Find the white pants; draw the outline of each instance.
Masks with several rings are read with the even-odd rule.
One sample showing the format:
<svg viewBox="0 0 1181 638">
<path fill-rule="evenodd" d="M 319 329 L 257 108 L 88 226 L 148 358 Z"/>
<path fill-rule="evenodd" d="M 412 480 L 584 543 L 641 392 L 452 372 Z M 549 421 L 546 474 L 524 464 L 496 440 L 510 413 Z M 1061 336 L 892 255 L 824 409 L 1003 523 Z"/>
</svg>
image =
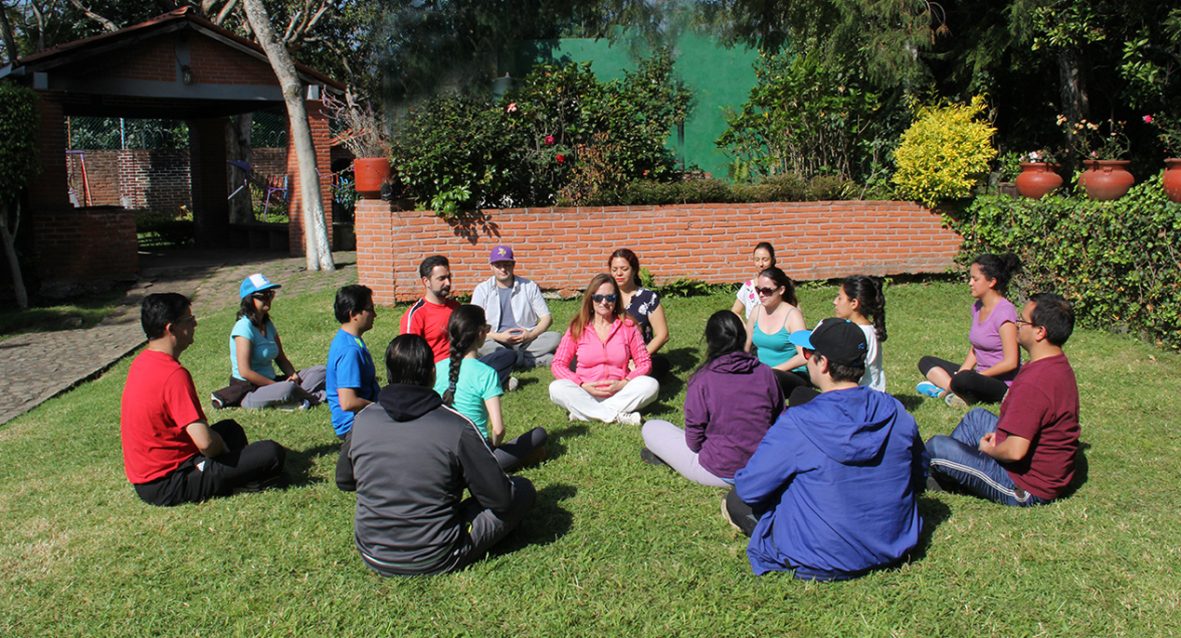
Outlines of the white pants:
<svg viewBox="0 0 1181 638">
<path fill-rule="evenodd" d="M 619 414 L 636 411 L 654 401 L 659 391 L 659 383 L 653 378 L 646 376 L 632 378 L 616 395 L 601 400 L 596 398 L 574 382 L 563 379 L 553 381 L 549 387 L 550 398 L 556 404 L 566 409 L 577 420 L 596 420 L 612 423 Z"/>
</svg>

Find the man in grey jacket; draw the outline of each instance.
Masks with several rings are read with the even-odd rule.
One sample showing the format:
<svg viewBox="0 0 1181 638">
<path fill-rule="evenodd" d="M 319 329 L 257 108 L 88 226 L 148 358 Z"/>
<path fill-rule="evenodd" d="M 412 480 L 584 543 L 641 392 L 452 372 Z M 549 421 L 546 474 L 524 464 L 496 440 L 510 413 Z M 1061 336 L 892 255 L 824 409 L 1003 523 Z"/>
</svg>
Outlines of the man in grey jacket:
<svg viewBox="0 0 1181 638">
<path fill-rule="evenodd" d="M 522 477 L 509 477 L 501 470 L 480 432 L 470 421 L 446 405 L 432 389 L 435 371 L 431 349 L 422 337 L 408 333 L 392 340 L 385 357 L 390 384 L 379 393 L 378 401 L 359 412 L 342 448 L 336 471 L 336 483 L 341 490 L 356 491 L 355 542 L 365 564 L 383 576 L 437 574 L 460 569 L 478 559 L 516 527 L 536 499 L 532 482 Z M 465 488 L 471 491 L 472 498 L 462 499 Z"/>
</svg>

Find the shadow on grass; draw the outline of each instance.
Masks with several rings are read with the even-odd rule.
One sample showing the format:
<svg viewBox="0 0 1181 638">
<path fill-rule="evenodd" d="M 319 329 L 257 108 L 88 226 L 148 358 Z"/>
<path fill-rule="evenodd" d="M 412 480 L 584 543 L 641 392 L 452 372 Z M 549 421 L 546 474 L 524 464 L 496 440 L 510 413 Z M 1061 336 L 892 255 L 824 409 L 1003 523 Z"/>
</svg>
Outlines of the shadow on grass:
<svg viewBox="0 0 1181 638">
<path fill-rule="evenodd" d="M 492 556 L 507 554 L 529 545 L 543 546 L 552 543 L 569 532 L 572 526 L 573 517 L 571 513 L 560 505 L 561 501 L 571 499 L 577 492 L 577 487 L 562 482 L 549 485 L 538 491 L 534 505 L 526 515 L 520 527 L 502 543 L 495 546 L 490 552 Z"/>
<path fill-rule="evenodd" d="M 584 423 L 572 423 L 560 429 L 556 428 L 547 432 L 548 437 L 547 441 L 547 445 L 549 452 L 548 460 L 552 460 L 560 457 L 566 452 L 567 448 L 563 443 L 564 439 L 569 438 L 584 436 L 589 433 L 588 425 Z"/>
<path fill-rule="evenodd" d="M 659 378 L 660 388 L 657 401 L 661 401 L 676 397 L 685 388 L 686 380 L 697 363 L 697 351 L 692 348 L 678 348 L 668 351 L 665 355 L 670 364 L 670 371 Z"/>
<path fill-rule="evenodd" d="M 920 407 L 927 399 L 924 397 L 907 394 L 902 394 L 900 395 L 893 395 L 903 406 L 907 411 L 912 413 Z"/>
<path fill-rule="evenodd" d="M 919 511 L 923 522 L 923 526 L 917 546 L 911 551 L 907 562 L 914 563 L 923 559 L 930 545 L 936 528 L 950 517 L 951 511 L 947 505 L 938 499 L 922 494 L 919 498 Z"/>
<path fill-rule="evenodd" d="M 1071 482 L 1063 493 L 1059 497 L 1059 499 L 1067 498 L 1071 496 L 1086 483 L 1089 473 L 1089 463 L 1085 453 L 1091 446 L 1089 443 L 1080 441 L 1078 451 L 1076 455 L 1074 476 Z"/>
<path fill-rule="evenodd" d="M 340 448 L 340 443 L 325 443 L 300 451 L 289 450 L 286 458 L 285 473 L 287 475 L 290 487 L 301 487 L 323 482 L 323 478 L 310 476 L 310 471 L 313 461 L 317 458 L 339 452 Z"/>
</svg>

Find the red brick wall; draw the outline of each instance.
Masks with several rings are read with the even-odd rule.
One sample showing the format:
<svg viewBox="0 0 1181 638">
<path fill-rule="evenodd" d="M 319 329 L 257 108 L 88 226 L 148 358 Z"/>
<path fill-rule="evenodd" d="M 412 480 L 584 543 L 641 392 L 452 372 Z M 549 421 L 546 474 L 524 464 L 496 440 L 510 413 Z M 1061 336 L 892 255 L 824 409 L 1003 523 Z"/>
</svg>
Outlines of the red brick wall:
<svg viewBox="0 0 1181 638">
<path fill-rule="evenodd" d="M 951 267 L 962 238 L 942 224 L 940 216 L 912 202 L 857 201 L 544 209 L 487 210 L 475 231 L 451 225 L 428 211 L 392 211 L 388 202 L 364 199 L 358 203 L 356 224 L 358 280 L 374 290 L 377 301 L 384 304 L 420 297 L 421 287 L 416 270 L 421 258 L 438 252 L 450 258 L 456 291 L 469 292 L 490 274 L 487 265 L 488 253 L 497 242 L 513 245 L 520 273 L 547 289 L 581 290 L 595 273 L 606 271 L 606 256 L 619 247 L 635 249 L 642 264 L 661 284 L 681 277 L 722 284 L 746 280 L 752 275 L 751 251 L 760 240 L 775 244 L 779 265 L 795 280 L 829 279 L 854 274 L 881 275 L 942 272 Z"/>
<path fill-rule="evenodd" d="M 65 282 L 88 281 L 134 276 L 138 269 L 137 245 L 134 212 L 112 206 L 108 208 L 74 209 L 62 211 L 39 210 L 35 219 L 37 229 L 35 236 L 37 263 L 37 272 L 43 287 Z"/>
<path fill-rule="evenodd" d="M 192 208 L 191 189 L 190 154 L 187 149 L 171 150 L 127 149 L 123 150 L 84 150 L 86 173 L 93 206 L 122 206 L 159 212 L 178 212 L 181 205 Z M 252 150 L 254 170 L 261 175 L 280 176 L 286 172 L 287 148 L 259 148 Z M 76 195 L 79 205 L 85 205 L 81 170 L 82 160 L 78 155 L 67 155 L 66 162 L 69 184 Z M 238 187 L 232 184 L 230 191 Z"/>
</svg>

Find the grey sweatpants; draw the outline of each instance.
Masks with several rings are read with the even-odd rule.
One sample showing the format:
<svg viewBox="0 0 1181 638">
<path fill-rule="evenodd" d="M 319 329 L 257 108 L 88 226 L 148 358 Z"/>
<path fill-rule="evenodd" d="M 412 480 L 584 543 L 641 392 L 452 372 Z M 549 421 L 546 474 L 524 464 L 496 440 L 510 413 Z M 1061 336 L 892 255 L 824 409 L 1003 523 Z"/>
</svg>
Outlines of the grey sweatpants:
<svg viewBox="0 0 1181 638">
<path fill-rule="evenodd" d="M 280 406 L 296 406 L 306 399 L 313 406 L 325 401 L 325 390 L 326 368 L 323 364 L 297 371 L 301 380 L 299 384 L 288 381 L 284 381 L 257 388 L 246 395 L 241 402 L 241 408 L 256 409 Z"/>
<path fill-rule="evenodd" d="M 484 356 L 501 349 L 514 349 L 518 357 L 514 366 L 519 369 L 530 369 L 536 367 L 547 367 L 552 361 L 552 356 L 560 342 L 562 336 L 556 332 L 544 332 L 532 341 L 510 348 L 490 339 L 480 348 L 479 355 Z"/>
<path fill-rule="evenodd" d="M 642 437 L 647 448 L 685 478 L 700 484 L 713 487 L 728 487 L 731 485 L 710 472 L 699 464 L 698 453 L 691 451 L 686 444 L 684 430 L 669 422 L 661 420 L 650 420 L 645 423 L 642 429 Z"/>
</svg>

